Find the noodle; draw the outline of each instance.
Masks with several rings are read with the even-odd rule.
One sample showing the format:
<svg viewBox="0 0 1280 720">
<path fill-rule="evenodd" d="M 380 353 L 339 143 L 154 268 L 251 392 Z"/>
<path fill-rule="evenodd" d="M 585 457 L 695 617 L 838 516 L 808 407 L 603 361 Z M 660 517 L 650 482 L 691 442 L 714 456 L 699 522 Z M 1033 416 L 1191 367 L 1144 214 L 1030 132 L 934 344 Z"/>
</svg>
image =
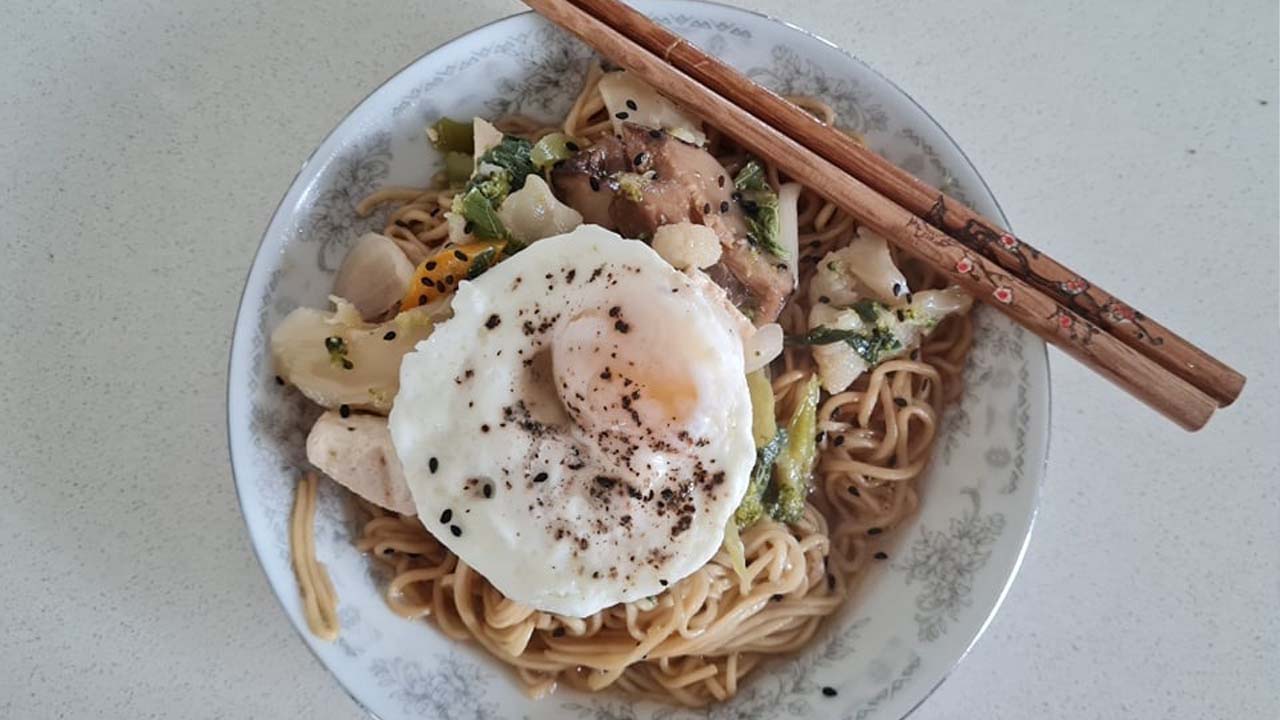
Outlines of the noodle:
<svg viewBox="0 0 1280 720">
<path fill-rule="evenodd" d="M 789 526 L 765 518 L 741 531 L 747 578 L 739 580 L 724 549 L 702 568 L 652 598 L 613 606 L 584 619 L 539 612 L 507 599 L 427 532 L 417 518 L 403 517 L 358 499 L 362 521 L 356 544 L 390 574 L 385 596 L 391 609 L 404 618 L 430 618 L 445 636 L 473 641 L 513 669 L 532 697 L 547 695 L 560 683 L 590 692 L 612 687 L 631 695 L 696 707 L 733 697 L 744 677 L 767 658 L 800 650 L 839 607 L 870 562 L 875 538 L 913 513 L 918 503 L 914 482 L 927 466 L 943 406 L 961 393 L 960 375 L 973 334 L 968 315 L 946 319 L 910 357 L 887 361 L 857 380 L 849 390 L 823 399 L 818 412 L 819 458 L 812 492 L 802 521 Z M 453 200 L 449 190 L 386 188 L 366 198 L 356 210 L 364 216 L 382 204 L 397 203 L 385 230 L 415 263 L 448 235 L 443 213 Z M 315 563 L 309 520 L 314 504 L 314 478 L 309 476 L 301 487 L 292 525 L 297 570 L 312 630 L 321 636 L 336 634 L 332 590 L 322 567 Z M 800 287 L 806 287 L 821 256 L 850 242 L 857 226 L 852 217 L 806 188 L 799 199 Z M 532 137 L 558 129 L 586 144 L 612 130 L 598 87 L 601 70 L 594 66 L 561 128 L 548 128 L 522 117 L 504 118 L 497 123 L 505 132 Z M 789 347 L 773 365 L 777 416 L 789 417 L 816 366 L 808 347 Z M 806 292 L 797 291 L 778 320 L 787 335 L 804 335 L 810 308 Z M 708 147 L 728 168 L 741 167 L 746 154 L 710 127 Z M 913 288 L 938 287 L 940 279 L 909 258 L 894 257 Z M 800 105 L 827 124 L 835 122 L 835 110 L 815 98 L 799 98 Z M 767 168 L 771 183 L 783 181 L 774 167 Z"/>
<path fill-rule="evenodd" d="M 309 473 L 300 481 L 290 519 L 290 538 L 291 562 L 300 587 L 303 603 L 303 615 L 312 633 L 321 639 L 331 641 L 337 638 L 340 628 L 336 611 L 337 597 L 326 569 L 316 558 L 314 536 L 314 522 L 317 480 L 315 474 Z"/>
</svg>

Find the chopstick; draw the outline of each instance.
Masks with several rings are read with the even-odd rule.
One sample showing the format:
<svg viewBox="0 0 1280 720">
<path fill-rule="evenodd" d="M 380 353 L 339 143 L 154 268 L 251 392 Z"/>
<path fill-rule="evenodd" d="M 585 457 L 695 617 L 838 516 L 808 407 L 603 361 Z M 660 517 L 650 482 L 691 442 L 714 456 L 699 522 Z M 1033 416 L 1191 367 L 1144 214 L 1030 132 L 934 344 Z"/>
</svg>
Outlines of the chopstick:
<svg viewBox="0 0 1280 720">
<path fill-rule="evenodd" d="M 1210 396 L 1223 408 L 1238 397 L 1246 380 L 1244 376 L 1134 308 L 945 193 L 932 187 L 740 73 L 618 0 L 569 0 L 577 6 L 709 88 L 830 161 L 870 187 L 1037 288 L 1059 304 L 1074 311 Z"/>
<path fill-rule="evenodd" d="M 835 165 L 678 70 L 566 0 L 525 0 L 526 4 L 674 100 L 703 116 L 708 122 L 797 181 L 813 189 L 906 252 L 917 257 L 951 281 L 1105 377 L 1189 431 L 1202 428 L 1217 407 L 1209 397 L 1068 308 L 1060 307 L 1052 299 L 876 192 Z"/>
</svg>

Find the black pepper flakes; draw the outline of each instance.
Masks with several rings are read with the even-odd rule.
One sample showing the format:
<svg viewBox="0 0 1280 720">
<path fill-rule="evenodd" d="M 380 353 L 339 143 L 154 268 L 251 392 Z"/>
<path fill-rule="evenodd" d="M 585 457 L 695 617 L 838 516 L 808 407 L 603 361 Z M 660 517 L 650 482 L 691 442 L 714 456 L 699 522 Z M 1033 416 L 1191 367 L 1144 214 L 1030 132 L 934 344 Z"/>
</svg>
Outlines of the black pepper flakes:
<svg viewBox="0 0 1280 720">
<path fill-rule="evenodd" d="M 488 433 L 490 430 L 490 426 L 487 424 L 482 424 L 480 427 L 481 432 L 484 433 Z"/>
<path fill-rule="evenodd" d="M 276 384 L 279 386 L 285 386 L 285 381 L 280 375 L 276 375 L 274 379 Z"/>
<path fill-rule="evenodd" d="M 440 523 L 445 524 L 449 523 L 452 519 L 453 513 L 451 509 L 445 509 L 440 517 Z"/>
<path fill-rule="evenodd" d="M 615 329 L 620 333 L 624 334 L 628 333 L 630 328 L 629 324 L 622 320 L 615 321 Z"/>
<path fill-rule="evenodd" d="M 462 533 L 461 528 L 457 525 L 450 525 L 450 532 L 456 537 L 461 537 Z"/>
<path fill-rule="evenodd" d="M 491 314 L 485 323 L 485 328 L 492 330 L 500 325 L 501 319 L 498 314 Z"/>
<path fill-rule="evenodd" d="M 393 330 L 384 334 L 383 339 L 386 341 L 392 341 L 397 337 L 397 333 Z"/>
<path fill-rule="evenodd" d="M 342 404 L 339 408 L 340 417 L 344 418 L 349 418 L 351 414 L 351 410 L 348 404 Z"/>
<path fill-rule="evenodd" d="M 664 579 L 659 579 L 659 584 L 664 587 L 668 586 L 668 581 Z"/>
</svg>

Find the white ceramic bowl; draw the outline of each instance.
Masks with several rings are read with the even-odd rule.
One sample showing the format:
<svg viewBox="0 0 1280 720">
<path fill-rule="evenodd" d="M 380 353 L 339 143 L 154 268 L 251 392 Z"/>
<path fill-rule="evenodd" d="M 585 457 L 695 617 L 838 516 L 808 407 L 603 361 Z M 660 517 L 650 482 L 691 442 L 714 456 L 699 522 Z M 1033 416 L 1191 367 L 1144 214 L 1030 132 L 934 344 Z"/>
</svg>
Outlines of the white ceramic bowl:
<svg viewBox="0 0 1280 720">
<path fill-rule="evenodd" d="M 361 197 L 383 184 L 425 184 L 440 160 L 425 140 L 424 125 L 442 114 L 460 117 L 518 112 L 551 118 L 563 115 L 577 90 L 591 52 L 539 18 L 526 13 L 481 27 L 424 55 L 368 96 L 329 134 L 304 165 L 270 222 L 248 278 L 234 330 L 228 393 L 229 442 L 235 480 L 247 527 L 269 582 L 301 636 L 361 706 L 383 719 L 407 718 L 652 720 L 689 717 L 762 719 L 901 718 L 922 702 L 973 644 L 994 613 L 1015 574 L 1032 526 L 1047 449 L 1049 402 L 1047 359 L 1043 343 L 995 313 L 980 309 L 963 402 L 947 411 L 934 462 L 920 489 L 921 510 L 889 539 L 889 560 L 876 564 L 858 592 L 805 653 L 755 672 L 734 702 L 696 713 L 609 695 L 587 696 L 564 691 L 536 703 L 525 698 L 511 675 L 475 647 L 450 641 L 428 624 L 402 620 L 386 609 L 369 562 L 352 548 L 347 507 L 331 484 L 323 484 L 316 533 L 319 557 L 327 564 L 340 600 L 341 639 L 331 644 L 314 639 L 301 619 L 298 589 L 289 565 L 286 526 L 295 482 L 305 462 L 304 438 L 316 411 L 295 392 L 276 386 L 267 353 L 270 331 L 295 306 L 323 307 L 335 270 L 350 242 L 364 231 L 382 227 L 382 217 L 357 219 L 352 208 Z M 821 96 L 838 110 L 841 124 L 864 134 L 876 151 L 997 219 L 1003 216 L 980 176 L 943 130 L 900 89 L 835 46 L 794 27 L 740 9 L 684 0 L 644 2 L 640 9 L 777 91 Z"/>
</svg>

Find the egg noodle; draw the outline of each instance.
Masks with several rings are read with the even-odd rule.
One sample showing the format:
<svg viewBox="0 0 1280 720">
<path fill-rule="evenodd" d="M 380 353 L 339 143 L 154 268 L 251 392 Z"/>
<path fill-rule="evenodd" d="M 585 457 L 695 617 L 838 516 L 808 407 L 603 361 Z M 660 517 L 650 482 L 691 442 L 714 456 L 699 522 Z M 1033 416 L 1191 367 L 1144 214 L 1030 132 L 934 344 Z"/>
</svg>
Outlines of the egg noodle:
<svg viewBox="0 0 1280 720">
<path fill-rule="evenodd" d="M 843 393 L 822 397 L 818 412 L 818 464 L 803 520 L 790 526 L 764 518 L 741 531 L 747 570 L 740 580 L 724 550 L 696 572 L 652 598 L 613 606 L 583 619 L 539 612 L 508 599 L 431 536 L 416 517 L 404 517 L 357 499 L 361 518 L 356 545 L 389 572 L 386 599 L 392 610 L 406 618 L 431 618 L 439 630 L 455 640 L 474 640 L 495 657 L 513 668 L 532 696 L 544 696 L 561 683 L 587 691 L 610 689 L 694 707 L 733 697 L 744 677 L 765 659 L 800 650 L 839 607 L 869 565 L 889 558 L 875 548 L 878 538 L 916 510 L 915 482 L 928 464 L 942 407 L 961 394 L 961 373 L 972 338 L 971 318 L 963 313 L 943 321 L 910 357 L 883 362 Z M 800 283 L 778 321 L 788 335 L 804 335 L 809 309 L 807 287 L 820 257 L 851 242 L 857 226 L 853 218 L 806 188 L 799 199 Z M 417 264 L 448 238 L 444 215 L 453 201 L 450 190 L 394 188 L 380 189 L 357 206 L 361 216 L 384 204 L 395 204 L 384 231 Z M 301 487 L 291 536 L 309 624 L 318 635 L 336 631 L 333 591 L 322 568 L 316 564 L 309 530 L 315 490 L 313 477 Z M 508 117 L 496 123 L 505 133 L 535 139 L 553 130 L 591 141 L 613 130 L 597 86 L 602 72 L 595 66 L 561 127 L 544 127 L 523 117 Z M 778 418 L 789 418 L 816 368 L 809 347 L 788 347 L 771 366 Z M 707 148 L 729 169 L 742 165 L 746 154 L 712 128 Z M 943 287 L 942 280 L 907 257 L 894 258 L 913 288 Z M 826 123 L 837 121 L 832 107 L 810 97 L 792 99 Z M 784 179 L 770 166 L 769 177 L 775 187 Z"/>
</svg>

